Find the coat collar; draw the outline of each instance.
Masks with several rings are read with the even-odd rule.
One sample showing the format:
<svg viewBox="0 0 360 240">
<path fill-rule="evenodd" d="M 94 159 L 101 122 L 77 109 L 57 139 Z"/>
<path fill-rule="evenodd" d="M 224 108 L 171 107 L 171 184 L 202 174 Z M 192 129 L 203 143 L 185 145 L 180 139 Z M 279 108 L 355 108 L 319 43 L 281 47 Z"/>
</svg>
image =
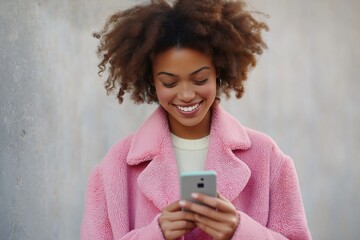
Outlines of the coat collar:
<svg viewBox="0 0 360 240">
<path fill-rule="evenodd" d="M 138 184 L 143 193 L 160 209 L 179 199 L 179 181 L 177 165 L 173 149 L 165 110 L 160 106 L 138 130 L 133 137 L 127 160 L 128 165 L 136 165 L 146 161 L 150 161 L 148 165 L 138 177 Z M 245 163 L 235 156 L 233 150 L 246 150 L 250 148 L 251 144 L 250 140 L 245 128 L 234 118 L 220 107 L 217 103 L 213 105 L 212 122 L 209 141 L 209 147 L 205 166 L 206 170 L 213 170 L 217 172 L 217 184 L 218 192 L 230 201 L 237 197 L 246 185 L 250 177 L 251 173 L 249 168 Z"/>
</svg>

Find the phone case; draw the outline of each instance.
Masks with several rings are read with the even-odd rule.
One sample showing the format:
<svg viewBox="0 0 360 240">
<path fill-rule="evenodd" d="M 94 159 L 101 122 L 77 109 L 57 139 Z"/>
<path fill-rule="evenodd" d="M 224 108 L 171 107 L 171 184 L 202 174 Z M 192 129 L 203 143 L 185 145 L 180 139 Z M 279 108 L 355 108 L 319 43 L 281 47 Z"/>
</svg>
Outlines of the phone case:
<svg viewBox="0 0 360 240">
<path fill-rule="evenodd" d="M 195 192 L 205 194 L 210 196 L 215 197 L 217 196 L 216 183 L 216 172 L 214 171 L 198 171 L 194 172 L 186 172 L 181 174 L 180 177 L 180 184 L 181 198 L 182 200 L 186 200 L 194 202 L 201 204 L 201 203 L 195 200 L 191 197 L 191 194 Z"/>
</svg>

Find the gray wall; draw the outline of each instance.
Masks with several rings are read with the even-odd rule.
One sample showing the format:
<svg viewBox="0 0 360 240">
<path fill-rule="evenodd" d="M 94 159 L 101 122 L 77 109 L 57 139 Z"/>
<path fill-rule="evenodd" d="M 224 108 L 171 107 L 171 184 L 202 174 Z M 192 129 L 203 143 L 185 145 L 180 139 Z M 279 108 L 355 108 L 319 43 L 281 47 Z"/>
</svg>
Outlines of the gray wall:
<svg viewBox="0 0 360 240">
<path fill-rule="evenodd" d="M 78 239 L 83 205 L 83 197 L 87 176 L 90 170 L 103 156 L 112 144 L 138 127 L 156 106 L 137 106 L 128 101 L 120 107 L 113 96 L 107 98 L 97 75 L 96 40 L 90 36 L 92 32 L 100 29 L 107 16 L 116 9 L 128 6 L 135 1 L 97 1 L 1 0 L 0 15 L 0 100 L 0 239 L 45 239 Z M 247 84 L 247 92 L 243 100 L 222 101 L 223 106 L 246 125 L 271 135 L 286 153 L 293 157 L 297 168 L 309 223 L 314 239 L 357 239 L 360 233 L 358 225 L 360 193 L 360 127 L 359 93 L 360 87 L 360 37 L 359 16 L 360 4 L 358 0 L 277 1 L 253 0 L 251 6 L 270 15 L 268 22 L 272 30 L 265 34 L 269 48 L 261 58 L 257 68 L 253 71 Z"/>
</svg>

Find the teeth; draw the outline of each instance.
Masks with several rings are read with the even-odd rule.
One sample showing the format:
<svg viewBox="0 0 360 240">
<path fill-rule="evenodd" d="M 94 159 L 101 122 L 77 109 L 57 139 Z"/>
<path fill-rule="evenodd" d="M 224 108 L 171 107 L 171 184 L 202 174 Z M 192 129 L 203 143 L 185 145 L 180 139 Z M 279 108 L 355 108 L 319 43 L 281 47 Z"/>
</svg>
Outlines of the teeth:
<svg viewBox="0 0 360 240">
<path fill-rule="evenodd" d="M 188 112 L 192 111 L 198 107 L 199 105 L 200 104 L 195 104 L 195 105 L 188 107 L 184 107 L 178 106 L 176 107 L 182 111 L 187 112 Z"/>
</svg>

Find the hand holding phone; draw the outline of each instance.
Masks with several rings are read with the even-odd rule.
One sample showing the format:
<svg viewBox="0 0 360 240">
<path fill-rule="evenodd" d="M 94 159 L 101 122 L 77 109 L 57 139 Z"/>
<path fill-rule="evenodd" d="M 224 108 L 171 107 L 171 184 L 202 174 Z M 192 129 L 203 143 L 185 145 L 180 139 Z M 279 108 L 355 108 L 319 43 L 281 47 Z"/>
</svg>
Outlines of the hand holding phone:
<svg viewBox="0 0 360 240">
<path fill-rule="evenodd" d="M 196 226 L 214 238 L 217 238 L 220 232 L 227 239 L 231 239 L 239 223 L 239 216 L 236 207 L 228 200 L 221 195 L 222 194 L 217 195 L 216 186 L 216 172 L 212 171 L 206 171 L 204 172 L 191 172 L 180 175 L 181 181 L 181 199 L 197 203 L 197 204 L 193 204 L 184 202 L 180 204 L 185 212 L 195 213 L 193 215 L 201 215 L 201 218 L 197 218 L 195 222 Z M 197 198 L 201 201 L 197 201 L 190 195 L 195 192 L 198 193 L 202 193 L 217 198 L 213 199 L 199 194 Z M 196 205 L 199 204 L 204 205 L 207 201 L 209 209 Z"/>
</svg>

